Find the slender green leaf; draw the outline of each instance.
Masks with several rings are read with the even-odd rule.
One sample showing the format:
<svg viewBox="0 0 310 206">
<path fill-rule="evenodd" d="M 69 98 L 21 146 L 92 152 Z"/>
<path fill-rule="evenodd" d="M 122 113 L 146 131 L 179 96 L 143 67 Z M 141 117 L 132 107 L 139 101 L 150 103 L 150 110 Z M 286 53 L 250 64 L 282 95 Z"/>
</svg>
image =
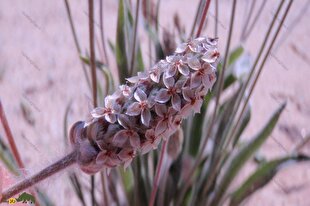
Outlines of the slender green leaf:
<svg viewBox="0 0 310 206">
<path fill-rule="evenodd" d="M 240 58 L 244 51 L 244 48 L 241 46 L 238 47 L 232 51 L 229 57 L 228 62 L 228 66 L 232 65 L 233 64 Z"/>
<path fill-rule="evenodd" d="M 129 77 L 128 76 L 128 71 L 129 73 L 128 67 L 127 54 L 126 47 L 125 22 L 124 2 L 123 0 L 119 0 L 118 17 L 117 23 L 116 40 L 115 50 L 116 52 L 116 60 L 118 69 L 119 77 L 119 81 L 121 84 L 125 83 L 125 78 Z"/>
<path fill-rule="evenodd" d="M 70 100 L 66 107 L 65 112 L 63 126 L 64 124 L 64 141 L 66 146 L 68 146 L 68 139 L 69 141 L 67 133 L 68 131 L 68 117 L 72 102 L 72 100 Z"/>
<path fill-rule="evenodd" d="M 283 168 L 283 166 L 289 162 L 293 162 L 308 161 L 310 160 L 310 157 L 302 156 L 303 155 L 300 155 L 296 156 L 290 156 L 277 159 L 264 163 L 251 175 L 249 177 L 235 192 L 233 192 L 231 199 L 230 206 L 237 206 L 241 204 L 243 200 L 244 200 L 259 189 L 269 183 L 270 180 L 276 175 L 279 170 Z"/>
<path fill-rule="evenodd" d="M 233 146 L 235 146 L 238 142 L 240 138 L 240 137 L 244 130 L 247 126 L 251 118 L 251 109 L 249 105 L 248 105 L 245 113 L 241 120 L 241 122 L 239 130 L 237 132 L 235 139 L 233 141 Z"/>
<path fill-rule="evenodd" d="M 40 205 L 50 206 L 54 206 L 55 205 L 47 195 L 40 190 L 36 188 L 36 191 L 38 195 L 38 200 L 39 198 Z"/>
<path fill-rule="evenodd" d="M 232 160 L 229 165 L 228 168 L 215 192 L 215 195 L 211 203 L 211 205 L 218 205 L 222 197 L 233 180 L 237 174 L 246 162 L 260 147 L 265 141 L 271 133 L 273 130 L 286 104 L 282 104 L 279 109 L 275 112 L 271 118 L 263 128 L 245 147 L 240 150 Z"/>
<path fill-rule="evenodd" d="M 14 158 L 11 152 L 4 142 L 3 143 L 2 138 L 0 135 L 0 159 L 4 164 L 9 171 L 16 176 L 20 175 L 19 174 L 18 168 Z"/>
</svg>

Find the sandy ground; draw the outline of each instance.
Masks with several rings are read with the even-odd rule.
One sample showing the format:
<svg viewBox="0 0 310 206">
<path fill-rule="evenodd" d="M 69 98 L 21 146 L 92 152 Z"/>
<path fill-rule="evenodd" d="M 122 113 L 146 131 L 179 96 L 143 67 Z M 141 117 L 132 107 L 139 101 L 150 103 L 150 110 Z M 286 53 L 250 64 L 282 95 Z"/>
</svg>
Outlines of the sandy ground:
<svg viewBox="0 0 310 206">
<path fill-rule="evenodd" d="M 0 96 L 15 138 L 27 168 L 27 172 L 32 174 L 69 151 L 64 142 L 63 120 L 66 106 L 72 100 L 72 107 L 69 114 L 69 124 L 84 119 L 88 111 L 89 100 L 91 95 L 88 89 L 74 44 L 63 1 L 43 1 L 35 0 L 25 1 L 15 0 L 13 1 L 0 1 Z M 310 17 L 310 10 L 306 11 L 302 18 L 293 23 L 308 1 L 295 1 L 288 18 L 285 22 L 277 46 L 273 51 L 266 64 L 253 95 L 251 102 L 253 112 L 251 122 L 243 138 L 250 137 L 255 134 L 281 102 L 287 101 L 287 107 L 270 139 L 265 144 L 261 152 L 270 158 L 285 154 L 289 151 L 309 132 L 310 108 L 309 78 L 310 74 L 310 57 L 308 51 L 310 44 L 310 27 L 308 21 Z M 296 167 L 290 167 L 284 170 L 265 188 L 256 193 L 245 205 L 292 206 L 310 206 L 310 164 L 304 164 Z M 174 0 L 168 0 L 161 4 L 160 28 L 172 27 L 173 23 L 171 16 L 176 12 L 180 15 L 181 22 L 186 26 L 186 32 L 190 29 L 198 1 Z M 69 205 L 78 204 L 67 177 L 65 173 L 57 175 L 39 185 L 59 205 Z M 278 1 L 274 0 L 268 2 L 250 38 L 243 44 L 246 49 L 254 58 L 273 15 Z M 87 5 L 86 1 L 71 1 L 72 13 L 76 26 L 82 50 L 88 49 L 88 28 Z M 117 1 L 109 0 L 104 2 L 104 16 L 105 32 L 109 39 L 114 40 L 116 25 Z M 223 55 L 229 26 L 230 10 L 230 1 L 221 1 L 220 8 L 219 26 L 220 50 Z M 240 28 L 244 19 L 244 12 L 245 0 L 239 0 L 237 8 L 236 28 Z M 30 110 L 33 122 L 26 121 L 22 113 L 21 104 Z M 249 164 L 238 178 L 237 183 L 252 171 L 253 165 Z M 235 29 L 233 39 L 233 47 L 238 46 L 240 34 L 240 29 Z M 214 8 L 211 4 L 209 19 L 209 25 L 213 25 L 214 19 Z M 213 36 L 213 26 L 209 26 L 204 33 Z M 303 150 L 310 155 L 310 144 Z M 146 39 L 142 36 L 142 46 L 147 44 Z M 4 138 L 4 132 L 1 127 L 0 134 Z M 100 8 L 96 7 L 96 17 Z M 5 182 L 3 189 L 10 184 Z M 111 59 L 112 67 L 116 64 Z M 85 181 L 89 178 L 83 174 Z M 142 20 L 139 26 L 143 27 Z"/>
</svg>

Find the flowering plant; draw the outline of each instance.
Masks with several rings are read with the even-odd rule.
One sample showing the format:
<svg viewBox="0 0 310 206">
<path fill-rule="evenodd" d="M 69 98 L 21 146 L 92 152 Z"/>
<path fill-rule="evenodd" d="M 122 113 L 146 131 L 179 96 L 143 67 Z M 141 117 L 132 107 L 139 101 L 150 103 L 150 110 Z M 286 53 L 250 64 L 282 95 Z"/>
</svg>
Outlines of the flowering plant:
<svg viewBox="0 0 310 206">
<path fill-rule="evenodd" d="M 218 15 L 216 12 L 214 38 L 201 37 L 211 0 L 200 1 L 190 37 L 186 42 L 186 33 L 176 14 L 174 21 L 174 26 L 178 32 L 181 44 L 175 48 L 175 37 L 164 29 L 163 41 L 159 39 L 158 3 L 156 12 L 150 8 L 156 7 L 151 1 L 143 0 L 141 5 L 146 34 L 149 41 L 149 56 L 154 49 L 156 62 L 146 71 L 137 33 L 140 5 L 140 0 L 137 0 L 135 18 L 132 14 L 133 7 L 130 0 L 118 0 L 117 32 L 115 44 L 109 42 L 117 64 L 117 75 L 113 78 L 109 55 L 106 50 L 102 17 L 104 1 L 100 0 L 100 30 L 104 59 L 96 58 L 94 44 L 94 0 L 89 0 L 89 27 L 90 57 L 84 57 L 81 52 L 71 14 L 69 2 L 65 0 L 66 7 L 77 49 L 80 55 L 86 79 L 93 96 L 93 106 L 86 121 L 78 121 L 71 127 L 69 136 L 72 152 L 49 166 L 2 192 L 0 197 L 1 201 L 6 201 L 11 197 L 75 163 L 83 172 L 69 171 L 69 179 L 76 195 L 82 205 L 144 205 L 148 202 L 149 206 L 158 205 L 201 205 L 214 206 L 227 204 L 233 206 L 241 204 L 253 193 L 268 183 L 287 162 L 309 161 L 309 157 L 301 153 L 301 148 L 309 141 L 310 135 L 301 142 L 286 156 L 271 160 L 251 158 L 271 134 L 286 104 L 280 106 L 267 122 L 265 126 L 248 142 L 241 144 L 241 137 L 251 118 L 251 109 L 248 103 L 261 72 L 292 4 L 292 0 L 288 1 L 283 16 L 279 18 L 284 5 L 284 0 L 280 2 L 253 65 L 244 52 L 246 48 L 239 46 L 231 51 L 231 44 L 237 0 L 232 1 L 231 14 L 227 40 L 225 44 L 223 38 L 217 38 Z M 13 172 L 18 174 L 18 168 L 25 168 L 17 150 L 0 102 L 0 117 L 8 138 L 11 150 L 0 140 L 1 157 L 8 168 Z M 233 182 L 247 161 L 255 159 L 257 169 L 239 185 L 232 187 Z M 37 198 L 40 205 L 52 205 L 51 200 L 36 186 L 32 192 Z M 242 27 L 241 41 L 245 42 L 252 30 L 248 28 L 249 20 Z M 217 47 L 219 42 L 226 47 L 221 58 Z M 85 174 L 91 174 L 89 184 L 82 180 Z M 67 107 L 64 126 L 66 131 L 69 107 Z M 241 64 L 244 74 L 238 76 L 237 72 Z M 274 22 L 280 19 L 280 25 L 275 29 Z M 100 71 L 103 75 L 104 82 L 97 75 Z M 270 40 L 272 29 L 275 34 Z M 90 66 L 90 73 L 85 67 Z M 123 85 L 116 85 L 117 80 Z M 216 9 L 219 4 L 215 1 Z M 262 55 L 265 49 L 267 54 Z"/>
</svg>

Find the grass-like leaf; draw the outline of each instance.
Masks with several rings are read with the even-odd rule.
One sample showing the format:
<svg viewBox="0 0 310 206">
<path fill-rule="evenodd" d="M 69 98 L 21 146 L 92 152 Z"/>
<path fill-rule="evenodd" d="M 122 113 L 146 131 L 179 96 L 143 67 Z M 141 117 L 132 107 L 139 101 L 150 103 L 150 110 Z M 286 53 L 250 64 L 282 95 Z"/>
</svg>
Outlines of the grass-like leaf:
<svg viewBox="0 0 310 206">
<path fill-rule="evenodd" d="M 219 205 L 221 199 L 224 194 L 229 186 L 240 170 L 244 165 L 246 162 L 265 141 L 269 136 L 272 132 L 279 118 L 281 113 L 285 107 L 286 104 L 282 104 L 279 109 L 275 112 L 271 118 L 259 133 L 244 147 L 240 150 L 232 160 L 225 173 L 215 192 L 215 195 L 210 205 Z"/>
<path fill-rule="evenodd" d="M 116 56 L 116 60 L 118 69 L 119 77 L 119 82 L 122 84 L 126 83 L 125 82 L 125 78 L 128 77 L 128 65 L 126 47 L 125 22 L 124 2 L 123 0 L 119 0 L 118 15 L 117 23 L 116 40 L 115 50 Z"/>
<path fill-rule="evenodd" d="M 278 171 L 282 169 L 287 163 L 292 162 L 296 163 L 302 161 L 309 161 L 310 157 L 299 155 L 295 155 L 291 156 L 285 157 L 282 158 L 273 160 L 262 164 L 234 193 L 233 191 L 232 197 L 230 202 L 230 206 L 236 206 L 241 204 L 243 200 L 245 200 L 248 196 L 252 194 L 262 187 L 269 183 L 270 180 L 276 175 Z"/>
</svg>

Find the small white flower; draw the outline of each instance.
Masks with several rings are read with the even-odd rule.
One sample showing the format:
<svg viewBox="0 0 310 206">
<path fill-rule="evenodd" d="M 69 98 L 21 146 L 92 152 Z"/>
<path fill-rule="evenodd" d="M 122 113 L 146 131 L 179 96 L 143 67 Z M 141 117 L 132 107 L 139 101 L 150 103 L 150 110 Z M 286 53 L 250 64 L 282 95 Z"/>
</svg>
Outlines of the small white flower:
<svg viewBox="0 0 310 206">
<path fill-rule="evenodd" d="M 127 109 L 127 110 L 126 114 L 130 116 L 136 116 L 141 114 L 141 121 L 145 126 L 149 126 L 149 123 L 151 118 L 151 114 L 150 109 L 154 104 L 155 102 L 151 99 L 149 98 L 148 100 L 147 96 L 144 91 L 139 88 L 138 87 L 135 93 L 134 94 L 134 98 L 139 102 L 135 102 L 130 105 Z"/>
<path fill-rule="evenodd" d="M 92 118 L 97 118 L 104 117 L 107 121 L 111 123 L 115 123 L 116 121 L 116 114 L 119 114 L 121 110 L 121 106 L 117 103 L 116 104 L 115 98 L 114 98 L 111 96 L 107 96 L 105 99 L 105 107 L 98 107 L 92 110 L 91 115 L 94 117 Z"/>
</svg>

